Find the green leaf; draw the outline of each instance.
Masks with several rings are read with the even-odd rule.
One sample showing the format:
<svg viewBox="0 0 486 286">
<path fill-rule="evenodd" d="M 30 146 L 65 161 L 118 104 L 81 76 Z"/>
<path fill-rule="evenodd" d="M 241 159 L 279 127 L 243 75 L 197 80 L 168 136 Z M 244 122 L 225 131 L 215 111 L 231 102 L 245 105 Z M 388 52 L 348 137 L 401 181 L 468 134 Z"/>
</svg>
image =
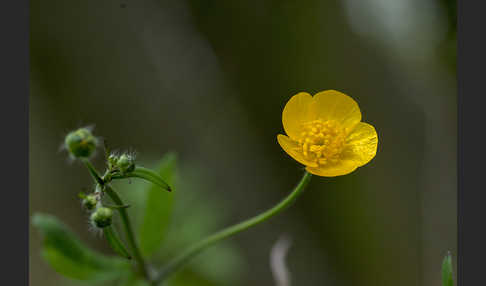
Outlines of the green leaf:
<svg viewBox="0 0 486 286">
<path fill-rule="evenodd" d="M 159 173 L 147 168 L 140 166 L 136 165 L 138 166 L 135 166 L 135 170 L 126 174 L 120 175 L 115 175 L 111 178 L 114 179 L 121 179 L 134 177 L 136 178 L 140 178 L 148 181 L 158 186 L 164 190 L 171 192 L 172 190 L 168 183 L 161 177 Z"/>
<path fill-rule="evenodd" d="M 181 176 L 185 179 L 177 182 L 177 192 L 175 192 L 174 210 L 172 212 L 171 222 L 160 251 L 156 252 L 159 260 L 166 261 L 200 239 L 218 230 L 223 226 L 231 223 L 230 216 L 231 212 L 223 200 L 211 194 L 211 190 L 216 186 L 209 184 L 200 167 L 192 165 L 185 165 L 186 169 L 181 169 Z M 194 258 L 185 268 L 168 280 L 168 286 L 197 285 L 236 285 L 241 277 L 246 273 L 248 267 L 240 249 L 230 239 L 219 243 L 207 249 Z M 191 274 L 198 276 L 191 279 Z"/>
<path fill-rule="evenodd" d="M 121 279 L 120 283 L 117 283 L 117 285 L 124 286 L 150 286 L 150 284 L 145 280 L 138 275 L 132 272 L 129 273 L 128 273 Z"/>
<path fill-rule="evenodd" d="M 452 259 L 451 256 L 450 251 L 445 257 L 442 264 L 442 285 L 445 286 L 454 286 L 453 279 Z"/>
<path fill-rule="evenodd" d="M 97 282 L 117 279 L 121 274 L 130 270 L 130 264 L 125 260 L 100 254 L 87 247 L 61 222 L 55 216 L 44 214 L 35 214 L 32 219 L 33 225 L 38 228 L 44 237 L 42 255 L 47 262 L 59 273 L 71 278 L 93 282 Z"/>
<path fill-rule="evenodd" d="M 116 253 L 125 258 L 130 259 L 131 259 L 131 255 L 128 252 L 123 244 L 119 239 L 115 231 L 111 226 L 108 226 L 103 229 L 104 233 L 105 236 L 109 244 Z"/>
<path fill-rule="evenodd" d="M 238 272 L 246 267 L 245 263 L 241 256 L 241 253 L 230 243 L 223 241 L 206 250 L 197 257 L 195 257 L 191 266 L 191 270 L 209 280 L 221 285 L 232 285 L 237 283 L 236 279 L 238 278 Z"/>
<path fill-rule="evenodd" d="M 142 222 L 139 229 L 139 235 L 141 251 L 145 255 L 153 254 L 160 246 L 166 232 L 167 227 L 169 223 L 173 204 L 173 193 L 169 193 L 161 192 L 157 186 L 151 186 L 148 191 L 145 206 L 145 211 Z M 157 170 L 157 175 L 170 184 L 173 185 L 175 180 L 176 172 L 177 158 L 175 153 L 168 153 L 163 158 L 158 165 Z"/>
</svg>

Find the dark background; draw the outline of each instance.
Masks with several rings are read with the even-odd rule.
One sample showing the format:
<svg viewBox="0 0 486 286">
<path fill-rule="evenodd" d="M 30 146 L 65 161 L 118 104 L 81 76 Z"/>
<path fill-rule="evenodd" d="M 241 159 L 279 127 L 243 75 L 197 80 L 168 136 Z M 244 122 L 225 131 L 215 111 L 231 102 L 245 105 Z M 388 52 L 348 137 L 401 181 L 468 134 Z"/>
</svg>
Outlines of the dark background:
<svg viewBox="0 0 486 286">
<path fill-rule="evenodd" d="M 205 186 L 205 196 L 218 199 L 214 208 L 228 217 L 206 233 L 257 213 L 283 197 L 301 176 L 302 168 L 282 151 L 276 142 L 276 134 L 282 133 L 281 112 L 287 100 L 299 91 L 316 92 L 327 89 L 337 89 L 355 98 L 361 107 L 364 121 L 375 125 L 380 139 L 377 156 L 371 163 L 347 176 L 334 178 L 314 178 L 307 192 L 294 207 L 271 221 L 233 238 L 244 265 L 238 272 L 238 285 L 274 285 L 268 262 L 269 250 L 283 232 L 293 237 L 288 262 L 294 285 L 440 285 L 440 262 L 448 249 L 456 254 L 456 71 L 455 58 L 456 36 L 455 1 L 386 1 L 382 0 L 352 1 L 59 1 L 31 1 L 30 53 L 31 61 L 30 130 L 30 210 L 47 212 L 57 215 L 94 248 L 109 253 L 104 241 L 86 230 L 86 217 L 76 201 L 76 194 L 91 182 L 88 174 L 77 164 L 70 164 L 58 147 L 69 130 L 88 124 L 96 124 L 95 133 L 106 138 L 118 148 L 134 147 L 143 163 L 157 160 L 169 149 L 179 153 L 182 181 L 185 173 L 197 173 L 198 182 Z M 40 236 L 32 229 L 30 235 L 30 285 L 79 285 L 56 274 L 39 256 Z"/>
</svg>

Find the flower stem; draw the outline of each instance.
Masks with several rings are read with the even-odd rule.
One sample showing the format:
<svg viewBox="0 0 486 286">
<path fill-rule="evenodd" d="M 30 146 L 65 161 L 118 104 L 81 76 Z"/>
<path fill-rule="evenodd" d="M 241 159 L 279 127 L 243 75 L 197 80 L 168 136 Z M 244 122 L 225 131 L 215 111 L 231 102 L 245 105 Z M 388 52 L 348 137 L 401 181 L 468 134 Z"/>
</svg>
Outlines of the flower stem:
<svg viewBox="0 0 486 286">
<path fill-rule="evenodd" d="M 86 159 L 83 159 L 82 162 L 84 163 L 95 182 L 101 186 L 103 186 L 105 182 L 104 181 L 99 174 L 92 164 Z"/>
<path fill-rule="evenodd" d="M 102 229 L 105 237 L 107 241 L 115 252 L 121 256 L 128 259 L 131 259 L 131 256 L 126 249 L 122 242 L 118 237 L 115 231 L 111 226 L 108 226 Z"/>
<path fill-rule="evenodd" d="M 117 208 L 121 218 L 122 223 L 124 227 L 126 236 L 134 257 L 137 262 L 140 271 L 149 282 L 152 282 L 152 280 L 146 266 L 146 264 L 137 245 L 128 215 L 126 208 Z M 124 206 L 125 205 L 121 199 L 118 195 L 105 180 L 104 176 L 102 178 L 92 164 L 87 160 L 83 160 L 83 162 L 89 171 L 91 175 L 95 181 L 100 187 L 104 188 L 105 193 L 109 196 L 114 203 L 120 206 Z"/>
<path fill-rule="evenodd" d="M 303 191 L 309 182 L 312 175 L 306 171 L 301 180 L 291 193 L 278 204 L 262 213 L 249 219 L 232 226 L 226 228 L 196 243 L 170 261 L 166 267 L 162 269 L 155 281 L 160 282 L 166 279 L 171 274 L 175 272 L 193 257 L 206 248 L 219 241 L 243 231 L 262 222 L 263 222 L 284 210 L 292 204 Z"/>
<path fill-rule="evenodd" d="M 147 270 L 145 262 L 143 258 L 136 242 L 131 224 L 127 213 L 126 208 L 118 208 L 117 210 L 120 215 L 122 223 L 125 229 L 126 236 L 134 257 L 137 262 L 139 269 L 147 280 L 151 281 L 150 275 Z M 105 187 L 105 193 L 108 194 L 115 204 L 120 205 L 125 205 L 121 199 L 115 191 L 107 184 Z"/>
</svg>

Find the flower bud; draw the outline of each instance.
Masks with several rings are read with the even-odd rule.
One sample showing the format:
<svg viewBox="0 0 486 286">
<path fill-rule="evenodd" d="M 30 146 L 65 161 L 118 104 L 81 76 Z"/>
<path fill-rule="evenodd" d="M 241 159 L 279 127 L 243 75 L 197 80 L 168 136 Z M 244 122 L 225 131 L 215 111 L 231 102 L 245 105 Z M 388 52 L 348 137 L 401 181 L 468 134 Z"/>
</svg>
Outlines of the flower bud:
<svg viewBox="0 0 486 286">
<path fill-rule="evenodd" d="M 117 165 L 121 172 L 123 173 L 127 173 L 132 172 L 135 168 L 135 159 L 133 155 L 126 154 L 122 154 L 118 159 L 117 161 Z"/>
<path fill-rule="evenodd" d="M 118 156 L 114 154 L 110 154 L 108 157 L 107 162 L 108 160 L 108 165 L 110 170 L 113 169 L 116 165 L 118 160 Z"/>
<path fill-rule="evenodd" d="M 112 222 L 112 218 L 113 214 L 111 209 L 109 208 L 104 207 L 100 207 L 91 215 L 91 219 L 95 226 L 102 228 L 109 226 Z"/>
<path fill-rule="evenodd" d="M 71 132 L 66 136 L 65 141 L 65 145 L 69 152 L 75 157 L 79 157 L 86 158 L 91 156 L 95 150 L 97 146 L 98 142 L 97 138 L 93 136 L 90 130 L 86 128 L 81 128 Z"/>
<path fill-rule="evenodd" d="M 82 204 L 87 210 L 91 210 L 95 208 L 98 202 L 98 201 L 95 195 L 89 194 L 91 195 L 88 195 L 83 199 Z"/>
</svg>

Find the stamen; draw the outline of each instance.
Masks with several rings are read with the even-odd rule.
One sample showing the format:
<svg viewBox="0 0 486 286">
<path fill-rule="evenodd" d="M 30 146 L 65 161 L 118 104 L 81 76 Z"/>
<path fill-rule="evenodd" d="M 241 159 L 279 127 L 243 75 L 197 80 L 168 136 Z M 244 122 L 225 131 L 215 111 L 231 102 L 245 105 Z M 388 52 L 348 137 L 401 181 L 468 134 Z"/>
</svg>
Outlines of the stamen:
<svg viewBox="0 0 486 286">
<path fill-rule="evenodd" d="M 319 165 L 324 165 L 330 163 L 337 163 L 339 160 L 339 156 L 343 148 L 346 135 L 348 130 L 347 128 L 343 128 L 336 122 L 332 120 L 323 121 L 319 119 L 313 121 L 307 122 L 302 125 L 303 131 L 299 140 L 300 150 L 306 158 L 308 160 L 316 163 Z"/>
</svg>

